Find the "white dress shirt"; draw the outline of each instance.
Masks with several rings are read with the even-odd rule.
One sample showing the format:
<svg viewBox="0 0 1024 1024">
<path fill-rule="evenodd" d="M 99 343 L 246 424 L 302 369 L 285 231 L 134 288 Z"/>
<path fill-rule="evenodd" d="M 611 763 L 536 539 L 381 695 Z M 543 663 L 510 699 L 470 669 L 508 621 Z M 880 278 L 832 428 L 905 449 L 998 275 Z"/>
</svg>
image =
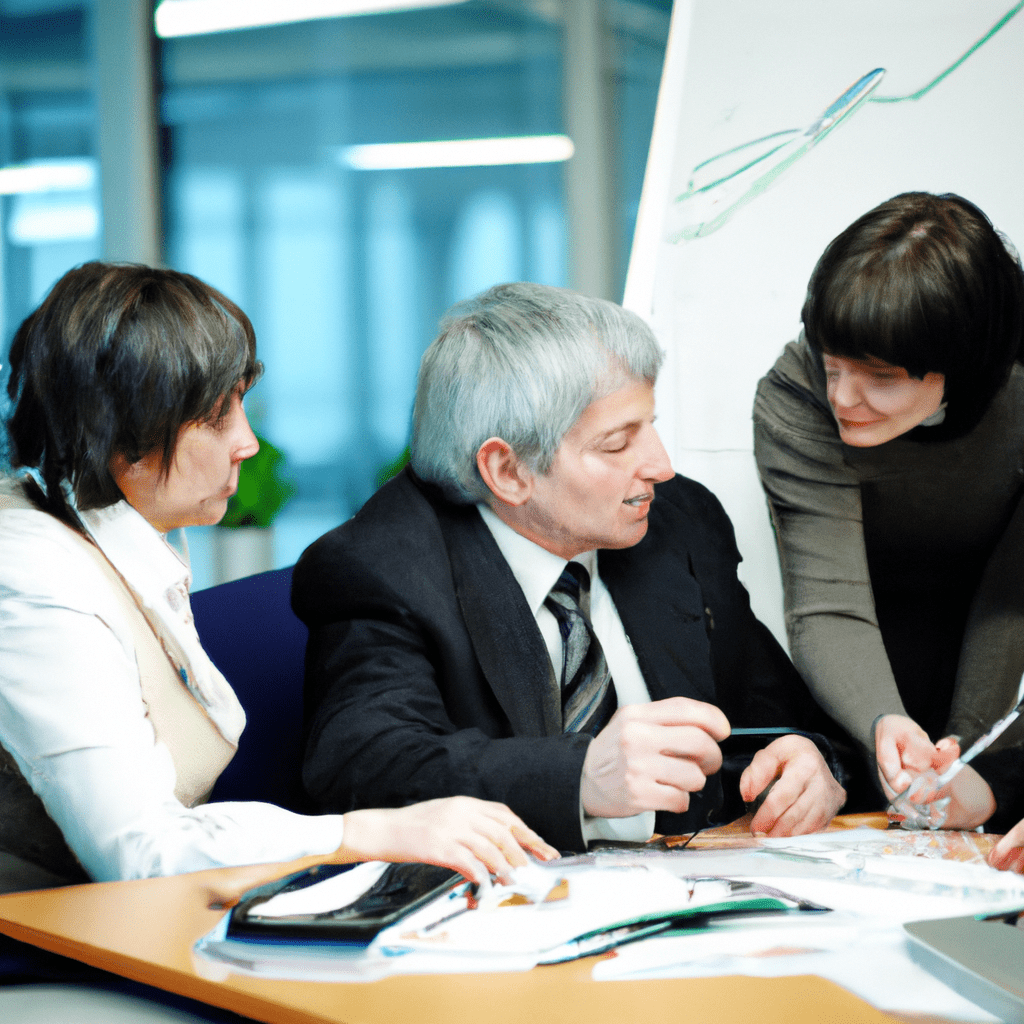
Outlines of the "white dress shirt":
<svg viewBox="0 0 1024 1024">
<path fill-rule="evenodd" d="M 175 798 L 175 770 L 168 749 L 156 739 L 142 699 L 132 630 L 106 576 L 70 530 L 52 516 L 25 505 L 19 485 L 0 477 L 0 738 L 91 878 L 109 880 L 172 874 L 212 867 L 274 861 L 331 852 L 342 843 L 343 823 L 341 815 L 303 816 L 263 803 L 222 803 L 187 808 Z M 83 516 L 92 535 L 127 583 L 158 635 L 172 638 L 185 656 L 189 687 L 225 738 L 235 743 L 245 717 L 228 684 L 202 651 L 187 602 L 190 577 L 187 561 L 130 505 L 123 503 Z"/>
<path fill-rule="evenodd" d="M 563 653 L 561 635 L 556 618 L 543 603 L 566 566 L 566 560 L 548 551 L 518 533 L 505 523 L 488 506 L 480 504 L 477 508 L 522 590 L 539 628 L 551 661 L 556 679 L 560 679 Z M 611 596 L 599 576 L 597 551 L 589 551 L 572 559 L 585 567 L 590 575 L 590 620 L 606 658 L 619 707 L 650 702 L 650 696 L 631 645 Z M 581 809 L 584 840 L 603 838 L 618 840 L 646 841 L 654 834 L 655 812 L 645 812 L 626 818 L 603 818 L 587 816 Z"/>
</svg>

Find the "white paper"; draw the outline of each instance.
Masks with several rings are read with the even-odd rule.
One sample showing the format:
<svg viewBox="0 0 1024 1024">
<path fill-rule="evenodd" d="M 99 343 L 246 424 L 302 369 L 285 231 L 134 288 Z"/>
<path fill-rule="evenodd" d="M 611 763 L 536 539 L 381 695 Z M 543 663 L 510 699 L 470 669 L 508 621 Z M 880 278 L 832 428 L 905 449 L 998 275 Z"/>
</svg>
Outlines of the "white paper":
<svg viewBox="0 0 1024 1024">
<path fill-rule="evenodd" d="M 716 880 L 690 883 L 659 866 L 637 866 L 626 868 L 574 867 L 565 872 L 569 889 L 568 899 L 549 902 L 503 905 L 500 899 L 504 886 L 495 886 L 488 906 L 459 915 L 437 926 L 422 925 L 419 918 L 409 917 L 381 933 L 375 943 L 387 950 L 425 950 L 466 958 L 489 957 L 495 955 L 541 954 L 589 932 L 648 914 L 665 914 L 731 898 L 729 884 Z"/>
<path fill-rule="evenodd" d="M 614 958 L 596 962 L 594 979 L 605 980 L 732 975 L 771 977 L 813 974 L 832 980 L 883 1010 L 915 1012 L 968 1021 L 991 1021 L 996 1019 L 945 985 L 911 959 L 902 925 L 909 921 L 958 916 L 1024 907 L 1024 878 L 990 868 L 965 838 L 963 847 L 973 862 L 939 859 L 957 840 L 948 834 L 910 833 L 862 829 L 766 841 L 760 850 L 698 851 L 676 862 L 678 869 L 754 879 L 834 908 L 834 913 L 725 921 L 686 936 L 656 937 L 618 949 Z"/>
<path fill-rule="evenodd" d="M 340 909 L 354 902 L 376 883 L 390 864 L 375 861 L 360 864 L 350 870 L 297 890 L 278 894 L 259 906 L 256 912 L 259 917 L 274 918 L 322 913 Z"/>
<path fill-rule="evenodd" d="M 837 915 L 826 923 L 782 922 L 777 925 L 738 929 L 725 926 L 714 932 L 667 938 L 656 938 L 618 949 L 614 958 L 598 961 L 593 970 L 594 980 L 635 980 L 647 978 L 689 978 L 738 975 L 772 977 L 812 974 L 833 981 L 881 1009 L 976 1022 L 996 1021 L 994 1017 L 950 988 L 911 959 L 901 927 L 872 928 Z"/>
</svg>

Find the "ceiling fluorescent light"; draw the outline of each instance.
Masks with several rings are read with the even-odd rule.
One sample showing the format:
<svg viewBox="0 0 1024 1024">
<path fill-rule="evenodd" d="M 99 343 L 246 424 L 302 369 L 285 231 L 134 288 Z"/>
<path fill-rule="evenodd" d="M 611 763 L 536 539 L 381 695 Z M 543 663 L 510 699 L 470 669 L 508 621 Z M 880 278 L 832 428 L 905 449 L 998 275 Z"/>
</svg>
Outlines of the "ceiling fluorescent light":
<svg viewBox="0 0 1024 1024">
<path fill-rule="evenodd" d="M 15 211 L 8 226 L 8 234 L 11 241 L 17 245 L 30 246 L 46 243 L 83 241 L 95 239 L 99 235 L 100 225 L 99 211 L 94 205 L 83 203 L 69 204 L 65 202 L 50 206 L 29 206 Z"/>
<path fill-rule="evenodd" d="M 76 191 L 93 187 L 96 180 L 96 162 L 90 159 L 69 159 L 37 162 L 0 167 L 0 194 L 9 195 L 31 193 Z"/>
<path fill-rule="evenodd" d="M 427 7 L 445 6 L 465 2 L 465 0 L 161 0 L 156 9 L 154 19 L 156 34 L 162 38 L 197 35 L 325 18 L 381 13 Z"/>
<path fill-rule="evenodd" d="M 339 162 L 348 167 L 359 170 L 372 170 L 485 166 L 559 162 L 569 160 L 574 155 L 574 144 L 566 135 L 545 135 L 404 143 L 357 145 L 342 148 L 338 152 Z"/>
</svg>

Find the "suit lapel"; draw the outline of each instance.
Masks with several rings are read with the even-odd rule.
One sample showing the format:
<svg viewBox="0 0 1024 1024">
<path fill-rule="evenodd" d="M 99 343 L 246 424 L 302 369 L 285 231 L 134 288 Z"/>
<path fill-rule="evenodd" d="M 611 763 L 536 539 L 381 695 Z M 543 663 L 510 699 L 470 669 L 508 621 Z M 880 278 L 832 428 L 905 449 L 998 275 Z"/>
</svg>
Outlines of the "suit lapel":
<svg viewBox="0 0 1024 1024">
<path fill-rule="evenodd" d="M 538 628 L 520 586 L 475 507 L 454 505 L 434 500 L 434 505 L 449 554 L 457 597 L 479 663 L 516 736 L 544 736 L 561 734 L 562 711 L 551 676 L 550 660 Z"/>
<path fill-rule="evenodd" d="M 628 549 L 600 551 L 598 565 L 600 575 L 611 595 L 633 647 L 652 700 L 679 695 L 714 703 L 716 696 L 702 590 L 694 574 L 686 539 L 679 530 L 661 529 L 655 501 L 648 533 L 638 545 Z"/>
</svg>

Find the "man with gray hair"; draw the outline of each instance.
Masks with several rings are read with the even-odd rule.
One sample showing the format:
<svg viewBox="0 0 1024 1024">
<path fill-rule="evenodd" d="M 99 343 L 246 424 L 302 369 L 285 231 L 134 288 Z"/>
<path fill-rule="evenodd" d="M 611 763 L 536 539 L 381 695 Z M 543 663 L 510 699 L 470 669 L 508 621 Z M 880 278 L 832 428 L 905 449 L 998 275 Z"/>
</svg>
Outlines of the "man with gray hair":
<svg viewBox="0 0 1024 1024">
<path fill-rule="evenodd" d="M 498 286 L 450 311 L 422 361 L 414 414 L 411 467 L 380 489 L 355 517 L 310 546 L 295 569 L 292 605 L 308 626 L 306 788 L 323 810 L 339 811 L 465 794 L 503 802 L 561 850 L 580 850 L 594 838 L 645 840 L 654 832 L 685 832 L 742 814 L 742 801 L 764 800 L 752 821 L 753 831 L 781 835 L 812 831 L 828 824 L 846 797 L 812 735 L 826 723 L 782 649 L 754 616 L 735 572 L 739 559 L 729 521 L 713 494 L 675 474 L 654 427 L 654 386 L 663 354 L 643 320 L 611 303 L 532 283 Z M 722 745 L 735 725 L 760 731 L 753 757 L 723 757 Z"/>
</svg>

